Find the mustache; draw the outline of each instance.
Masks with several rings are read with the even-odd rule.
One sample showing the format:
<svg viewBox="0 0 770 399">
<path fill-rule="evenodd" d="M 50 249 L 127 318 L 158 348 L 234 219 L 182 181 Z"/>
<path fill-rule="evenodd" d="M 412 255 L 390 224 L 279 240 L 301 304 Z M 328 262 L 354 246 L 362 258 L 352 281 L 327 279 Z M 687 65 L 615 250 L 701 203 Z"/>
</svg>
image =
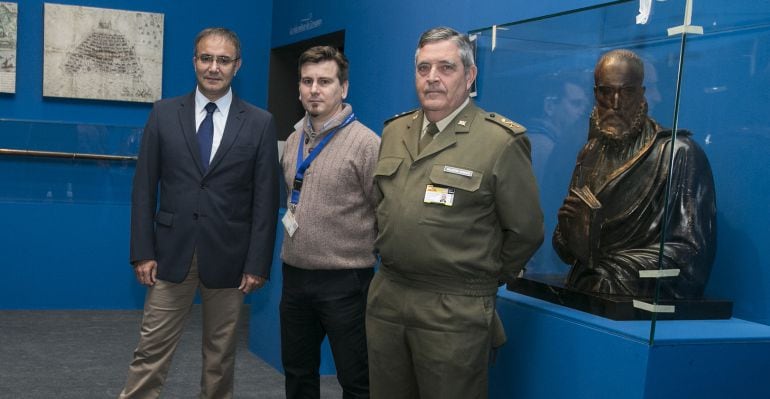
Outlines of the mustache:
<svg viewBox="0 0 770 399">
<path fill-rule="evenodd" d="M 612 119 L 618 119 L 632 123 L 646 115 L 648 111 L 648 105 L 646 101 L 642 101 L 636 109 L 625 112 L 611 109 L 603 109 L 600 117 L 598 106 L 594 106 L 591 113 L 591 118 L 596 120 L 597 122 L 606 121 Z"/>
<path fill-rule="evenodd" d="M 610 119 L 625 119 L 623 113 L 612 110 L 605 110 L 598 119 L 602 121 Z M 596 115 L 598 115 L 598 112 L 595 112 Z"/>
<path fill-rule="evenodd" d="M 429 87 L 425 89 L 424 88 L 423 93 L 427 94 L 432 93 L 447 93 L 445 92 L 447 91 L 437 87 Z"/>
</svg>

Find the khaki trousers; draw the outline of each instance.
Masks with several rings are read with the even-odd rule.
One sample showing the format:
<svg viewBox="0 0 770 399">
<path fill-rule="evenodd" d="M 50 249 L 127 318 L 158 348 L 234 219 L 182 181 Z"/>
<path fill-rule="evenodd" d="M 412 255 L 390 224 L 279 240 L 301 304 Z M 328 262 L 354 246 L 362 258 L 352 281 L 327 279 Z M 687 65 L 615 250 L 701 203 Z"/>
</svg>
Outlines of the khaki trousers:
<svg viewBox="0 0 770 399">
<path fill-rule="evenodd" d="M 215 399 L 232 398 L 233 394 L 236 336 L 237 328 L 244 296 L 242 292 L 236 288 L 222 289 L 208 289 L 198 280 L 197 257 L 194 257 L 187 278 L 179 284 L 159 280 L 147 291 L 139 342 L 130 365 L 126 384 L 118 398 L 157 398 L 160 394 L 171 363 L 172 358 L 192 306 L 196 289 L 200 289 L 202 301 L 203 334 L 201 389 L 199 397 Z"/>
<path fill-rule="evenodd" d="M 370 394 L 372 399 L 486 399 L 488 395 L 488 373 L 492 323 L 494 315 L 494 297 L 478 297 L 435 293 L 407 286 L 389 279 L 378 271 L 370 285 L 366 314 L 366 327 L 370 376 Z"/>
</svg>

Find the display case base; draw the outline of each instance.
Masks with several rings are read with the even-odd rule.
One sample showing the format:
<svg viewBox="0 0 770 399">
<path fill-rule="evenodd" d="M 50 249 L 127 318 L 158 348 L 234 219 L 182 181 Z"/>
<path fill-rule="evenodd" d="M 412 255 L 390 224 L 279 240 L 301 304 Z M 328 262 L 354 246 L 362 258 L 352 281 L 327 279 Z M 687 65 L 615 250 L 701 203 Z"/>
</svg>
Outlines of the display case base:
<svg viewBox="0 0 770 399">
<path fill-rule="evenodd" d="M 640 309 L 634 307 L 632 298 L 581 292 L 565 287 L 563 281 L 565 276 L 545 275 L 528 275 L 507 285 L 508 290 L 610 319 L 615 320 L 651 320 L 653 313 Z M 699 300 L 662 300 L 657 302 L 658 305 L 671 305 L 675 307 L 675 313 L 657 313 L 656 320 L 693 320 L 728 319 L 732 317 L 732 301 L 713 299 L 701 299 Z M 641 300 L 648 303 L 652 303 L 652 300 Z"/>
</svg>

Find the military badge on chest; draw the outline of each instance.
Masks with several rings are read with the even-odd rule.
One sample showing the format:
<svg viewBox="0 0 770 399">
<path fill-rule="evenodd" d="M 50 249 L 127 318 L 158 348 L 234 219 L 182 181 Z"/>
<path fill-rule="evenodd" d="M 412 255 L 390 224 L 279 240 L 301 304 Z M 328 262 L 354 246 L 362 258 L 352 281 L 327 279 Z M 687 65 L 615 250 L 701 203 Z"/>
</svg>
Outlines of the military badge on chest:
<svg viewBox="0 0 770 399">
<path fill-rule="evenodd" d="M 425 194 L 424 199 L 424 203 L 428 204 L 429 203 L 438 204 L 446 206 L 452 206 L 454 199 L 455 189 L 450 187 L 443 187 L 431 185 L 427 185 Z"/>
</svg>

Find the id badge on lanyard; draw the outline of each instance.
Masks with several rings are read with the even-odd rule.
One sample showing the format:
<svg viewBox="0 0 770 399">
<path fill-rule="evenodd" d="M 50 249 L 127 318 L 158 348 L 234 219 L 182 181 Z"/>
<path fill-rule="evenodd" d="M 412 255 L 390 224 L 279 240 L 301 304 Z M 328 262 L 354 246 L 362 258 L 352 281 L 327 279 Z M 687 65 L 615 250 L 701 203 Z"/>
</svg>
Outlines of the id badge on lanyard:
<svg viewBox="0 0 770 399">
<path fill-rule="evenodd" d="M 324 137 L 321 141 L 309 154 L 307 158 L 303 159 L 304 145 L 304 139 L 300 137 L 299 141 L 297 159 L 297 167 L 292 187 L 289 209 L 287 211 L 282 220 L 287 233 L 291 238 L 299 227 L 295 217 L 295 211 L 300 199 L 300 194 L 305 172 L 313 161 L 337 132 L 355 120 L 355 116 L 352 112 L 342 123 Z"/>
</svg>

